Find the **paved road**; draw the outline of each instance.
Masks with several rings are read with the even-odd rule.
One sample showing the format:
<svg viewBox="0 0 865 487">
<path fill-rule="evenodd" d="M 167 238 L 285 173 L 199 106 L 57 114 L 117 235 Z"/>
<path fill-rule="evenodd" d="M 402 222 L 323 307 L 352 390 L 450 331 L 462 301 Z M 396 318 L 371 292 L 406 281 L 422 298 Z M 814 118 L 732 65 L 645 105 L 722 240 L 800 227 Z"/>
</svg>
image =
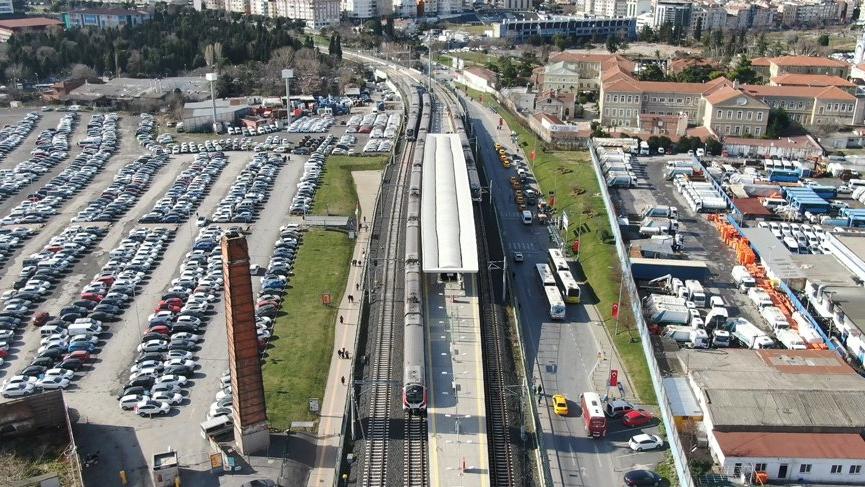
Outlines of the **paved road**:
<svg viewBox="0 0 865 487">
<path fill-rule="evenodd" d="M 500 116 L 477 103 L 469 103 L 469 113 L 488 176 L 492 183 L 492 197 L 498 213 L 504 247 L 512 273 L 513 290 L 518 305 L 526 359 L 532 366 L 530 382 L 543 387 L 543 396 L 540 402 L 539 415 L 543 429 L 542 441 L 554 485 L 603 487 L 617 485 L 622 472 L 638 465 L 654 465 L 659 457 L 658 453 L 631 454 L 626 443 L 631 434 L 617 431 L 621 426 L 614 421 L 610 426 L 610 434 L 606 440 L 598 441 L 586 437 L 579 411 L 579 393 L 596 390 L 591 374 L 598 365 L 598 352 L 605 349 L 603 337 L 600 344 L 595 333 L 604 333 L 598 324 L 594 308 L 581 305 L 569 305 L 566 320 L 550 321 L 548 306 L 535 269 L 535 264 L 547 262 L 547 250 L 552 244 L 546 226 L 524 225 L 514 203 L 508 179 L 516 170 L 503 168 L 495 154 L 494 143 L 499 142 L 511 152 L 519 149 L 510 141 L 510 130 L 497 128 Z M 549 397 L 558 391 L 569 398 L 571 413 L 567 418 L 552 414 Z M 512 255 L 517 250 L 526 257 L 523 263 L 513 264 Z"/>
</svg>

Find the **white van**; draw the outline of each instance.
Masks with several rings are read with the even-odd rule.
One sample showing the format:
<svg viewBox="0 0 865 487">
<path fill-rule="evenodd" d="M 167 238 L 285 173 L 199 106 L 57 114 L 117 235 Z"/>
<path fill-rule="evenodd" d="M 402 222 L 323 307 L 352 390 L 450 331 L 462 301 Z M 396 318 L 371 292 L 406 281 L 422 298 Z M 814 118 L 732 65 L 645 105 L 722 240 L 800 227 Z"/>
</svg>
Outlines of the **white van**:
<svg viewBox="0 0 865 487">
<path fill-rule="evenodd" d="M 531 225 L 533 221 L 533 216 L 530 210 L 524 210 L 522 213 L 522 220 L 523 224 L 527 225 Z"/>
<path fill-rule="evenodd" d="M 44 325 L 40 327 L 40 337 L 44 338 L 53 335 L 59 335 L 64 336 L 68 335 L 68 331 L 64 328 L 60 326 L 54 325 Z"/>
<path fill-rule="evenodd" d="M 68 333 L 73 336 L 79 335 L 91 336 L 100 334 L 102 331 L 102 327 L 98 325 L 92 323 L 90 324 L 75 324 L 71 325 L 68 329 Z"/>
</svg>

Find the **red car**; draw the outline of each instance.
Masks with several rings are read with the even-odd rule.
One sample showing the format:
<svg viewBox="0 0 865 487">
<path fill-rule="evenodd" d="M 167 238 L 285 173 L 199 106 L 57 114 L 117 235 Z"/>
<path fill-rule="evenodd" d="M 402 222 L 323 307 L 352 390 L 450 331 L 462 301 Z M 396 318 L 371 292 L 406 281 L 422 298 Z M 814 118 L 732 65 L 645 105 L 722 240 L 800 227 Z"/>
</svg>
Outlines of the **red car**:
<svg viewBox="0 0 865 487">
<path fill-rule="evenodd" d="M 79 350 L 68 353 L 64 358 L 64 360 L 72 358 L 72 359 L 76 359 L 81 361 L 82 363 L 90 360 L 91 358 L 90 353 L 85 350 Z"/>
<path fill-rule="evenodd" d="M 33 326 L 40 327 L 44 325 L 51 317 L 49 313 L 45 312 L 39 312 L 34 316 L 33 321 Z"/>
<path fill-rule="evenodd" d="M 82 292 L 81 297 L 82 300 L 91 301 L 98 303 L 103 300 L 103 296 L 99 294 L 95 293 L 83 293 Z"/>
<path fill-rule="evenodd" d="M 158 325 L 151 327 L 148 331 L 150 332 L 159 333 L 163 335 L 167 335 L 170 334 L 170 329 L 168 326 L 164 325 Z"/>
<path fill-rule="evenodd" d="M 643 410 L 633 410 L 626 413 L 623 417 L 623 425 L 630 427 L 638 427 L 643 426 L 651 422 L 654 418 L 650 412 Z"/>
<path fill-rule="evenodd" d="M 6 350 L 0 349 L 0 358 L 4 358 L 8 356 L 8 350 Z"/>
<path fill-rule="evenodd" d="M 110 275 L 104 275 L 95 279 L 94 282 L 97 282 L 102 283 L 110 287 L 114 282 L 115 281 L 115 277 Z"/>
<path fill-rule="evenodd" d="M 177 306 L 166 302 L 162 302 L 154 308 L 154 312 L 164 311 L 163 310 L 172 312 L 174 315 L 180 312 L 183 306 Z"/>
</svg>

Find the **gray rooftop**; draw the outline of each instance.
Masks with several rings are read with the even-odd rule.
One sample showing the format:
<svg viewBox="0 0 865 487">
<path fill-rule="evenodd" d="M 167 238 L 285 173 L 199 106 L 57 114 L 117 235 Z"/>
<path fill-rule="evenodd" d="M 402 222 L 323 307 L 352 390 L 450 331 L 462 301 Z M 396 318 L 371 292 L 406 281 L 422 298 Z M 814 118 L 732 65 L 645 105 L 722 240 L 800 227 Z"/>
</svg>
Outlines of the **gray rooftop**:
<svg viewBox="0 0 865 487">
<path fill-rule="evenodd" d="M 844 314 L 855 326 L 861 330 L 865 329 L 865 289 L 857 286 L 827 286 L 823 291 L 824 294 L 828 294 L 832 303 L 836 304 L 842 309 Z"/>
<path fill-rule="evenodd" d="M 861 260 L 865 260 L 865 238 L 861 235 L 845 235 L 836 233 L 835 237 Z"/>
<path fill-rule="evenodd" d="M 813 283 L 822 285 L 855 286 L 852 273 L 832 255 L 824 254 L 792 254 L 791 252 L 790 257 L 794 265 L 799 268 L 808 280 Z"/>
<path fill-rule="evenodd" d="M 772 234 L 771 230 L 762 228 L 743 228 L 742 232 L 752 245 L 757 251 L 761 259 L 766 262 L 769 269 L 779 278 L 785 281 L 805 278 L 805 274 L 796 264 L 792 258 L 793 254 L 787 249 L 785 245 Z"/>
<path fill-rule="evenodd" d="M 173 77 L 158 79 L 114 78 L 103 84 L 87 83 L 71 91 L 69 98 L 75 100 L 94 100 L 104 97 L 115 99 L 160 98 L 178 88 L 186 98 L 199 99 L 209 96 L 209 89 L 208 82 L 202 77 Z"/>
<path fill-rule="evenodd" d="M 865 430 L 865 380 L 857 374 L 833 352 L 818 350 L 758 350 L 729 349 L 708 351 L 684 350 L 678 353 L 679 360 L 694 386 L 703 394 L 713 426 L 719 430 L 822 432 L 844 432 Z"/>
</svg>

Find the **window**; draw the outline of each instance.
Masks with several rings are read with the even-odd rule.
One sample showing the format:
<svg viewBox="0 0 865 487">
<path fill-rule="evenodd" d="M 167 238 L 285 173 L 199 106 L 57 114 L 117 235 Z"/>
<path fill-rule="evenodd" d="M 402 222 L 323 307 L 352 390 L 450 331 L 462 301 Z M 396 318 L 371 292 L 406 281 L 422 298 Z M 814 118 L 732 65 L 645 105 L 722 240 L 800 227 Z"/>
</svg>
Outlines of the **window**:
<svg viewBox="0 0 865 487">
<path fill-rule="evenodd" d="M 666 103 L 666 97 L 660 97 L 660 102 L 662 103 Z"/>
<path fill-rule="evenodd" d="M 742 464 L 740 463 L 735 463 L 734 466 L 734 475 L 738 476 L 741 472 Z"/>
<path fill-rule="evenodd" d="M 613 101 L 614 103 L 618 103 L 618 95 L 614 95 L 613 97 Z"/>
<path fill-rule="evenodd" d="M 748 120 L 752 120 L 753 116 L 753 112 L 752 111 L 748 111 L 746 114 L 746 119 Z"/>
<path fill-rule="evenodd" d="M 763 119 L 764 112 L 759 112 L 758 111 L 756 120 L 758 121 L 762 121 Z"/>
<path fill-rule="evenodd" d="M 839 106 L 836 102 L 833 106 L 833 111 L 838 111 L 838 106 Z"/>
<path fill-rule="evenodd" d="M 804 107 L 804 102 L 800 101 L 798 104 L 798 108 L 801 109 L 805 108 Z"/>
<path fill-rule="evenodd" d="M 686 103 L 690 105 L 692 103 L 692 99 L 691 97 L 687 97 L 686 99 Z"/>
<path fill-rule="evenodd" d="M 683 99 L 682 98 L 678 98 L 676 101 L 677 104 L 681 104 L 683 103 Z"/>
<path fill-rule="evenodd" d="M 810 473 L 812 465 L 810 464 L 801 464 L 800 467 L 799 472 L 802 473 Z"/>
<path fill-rule="evenodd" d="M 717 115 L 716 115 L 718 119 L 722 119 L 723 117 L 723 111 L 719 109 L 718 111 L 717 109 Z"/>
<path fill-rule="evenodd" d="M 731 126 L 727 125 L 725 127 L 724 125 L 725 133 L 726 134 L 730 134 L 730 127 Z"/>
<path fill-rule="evenodd" d="M 733 114 L 732 110 L 728 110 L 727 113 L 727 119 L 733 119 Z"/>
<path fill-rule="evenodd" d="M 649 99 L 648 95 L 643 95 L 643 101 L 648 101 L 648 97 Z"/>
<path fill-rule="evenodd" d="M 656 97 L 652 97 L 651 100 L 653 103 L 657 103 L 658 102 L 658 98 Z"/>
<path fill-rule="evenodd" d="M 851 465 L 849 470 L 849 474 L 857 475 L 861 474 L 862 466 L 863 465 Z"/>
<path fill-rule="evenodd" d="M 840 474 L 842 471 L 842 465 L 838 464 L 839 465 L 832 465 L 831 468 L 831 473 L 834 474 Z"/>
<path fill-rule="evenodd" d="M 767 464 L 765 463 L 755 463 L 754 467 L 755 471 L 760 471 L 765 472 L 767 469 Z"/>
<path fill-rule="evenodd" d="M 734 127 L 734 133 L 735 135 L 739 135 L 740 134 L 741 126 L 738 126 L 738 125 Z"/>
<path fill-rule="evenodd" d="M 750 135 L 751 131 L 751 127 L 749 126 L 745 126 L 744 129 L 744 133 L 748 135 Z"/>
<path fill-rule="evenodd" d="M 632 103 L 632 97 L 633 96 L 629 95 L 627 97 L 627 103 Z"/>
<path fill-rule="evenodd" d="M 754 135 L 756 136 L 760 136 L 761 130 L 761 128 L 759 127 L 755 127 L 754 130 Z"/>
<path fill-rule="evenodd" d="M 736 116 L 737 120 L 742 120 L 743 116 L 743 112 L 740 110 L 738 110 Z"/>
</svg>

